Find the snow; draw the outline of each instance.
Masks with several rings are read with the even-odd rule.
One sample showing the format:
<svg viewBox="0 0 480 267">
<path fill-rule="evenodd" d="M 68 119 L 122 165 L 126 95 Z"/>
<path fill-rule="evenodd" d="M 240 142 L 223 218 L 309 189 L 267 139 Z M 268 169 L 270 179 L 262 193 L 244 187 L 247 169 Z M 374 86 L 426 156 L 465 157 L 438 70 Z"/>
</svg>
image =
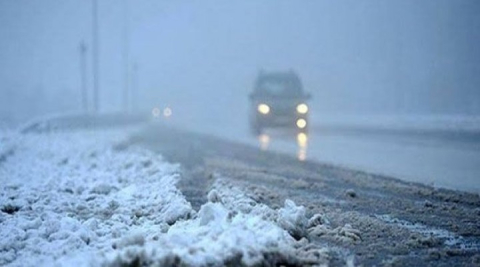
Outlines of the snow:
<svg viewBox="0 0 480 267">
<path fill-rule="evenodd" d="M 183 264 L 190 266 L 222 265 L 232 262 L 240 263 L 247 266 L 261 265 L 267 260 L 277 257 L 276 261 L 284 264 L 289 263 L 303 264 L 312 263 L 325 263 L 329 249 L 316 247 L 311 244 L 307 246 L 306 238 L 297 242 L 289 233 L 290 228 L 303 227 L 295 224 L 296 220 L 308 220 L 304 215 L 304 207 L 298 207 L 291 201 L 287 199 L 285 207 L 279 210 L 274 210 L 263 204 L 257 203 L 239 189 L 219 178 L 214 184 L 209 194 L 210 201 L 202 206 L 196 216 L 189 220 L 180 221 L 170 227 L 167 232 L 158 239 L 143 246 L 132 246 L 110 257 L 107 265 L 120 265 L 132 262 L 136 259 L 141 262 L 156 263 L 162 266 L 169 264 L 172 259 L 177 259 Z M 287 222 L 286 227 L 280 221 Z"/>
<path fill-rule="evenodd" d="M 480 242 L 476 238 L 473 240 L 467 240 L 464 237 L 447 230 L 437 228 L 429 227 L 420 223 L 413 223 L 393 217 L 387 213 L 382 215 L 375 215 L 375 217 L 387 223 L 396 225 L 409 230 L 420 234 L 424 236 L 427 240 L 436 238 L 440 240 L 445 245 L 451 247 L 457 247 L 463 250 L 480 250 Z"/>
<path fill-rule="evenodd" d="M 0 163 L 0 265 L 13 266 L 115 266 L 138 262 L 143 264 L 174 265 L 180 263 L 190 265 L 220 265 L 240 262 L 248 266 L 261 264 L 267 261 L 271 263 L 317 264 L 326 263 L 329 249 L 315 246 L 307 241 L 308 228 L 320 225 L 322 221 L 317 214 L 308 221 L 304 208 L 287 199 L 284 207 L 275 210 L 250 198 L 240 189 L 218 177 L 208 195 L 208 200 L 197 213 L 175 185 L 181 177 L 180 165 L 165 162 L 160 155 L 129 144 L 128 136 L 131 130 L 77 130 L 77 131 L 25 134 L 2 140 L 2 146 L 14 149 Z"/>
<path fill-rule="evenodd" d="M 304 206 L 297 207 L 293 201 L 287 199 L 285 202 L 285 206 L 279 210 L 279 216 L 278 221 L 281 226 L 289 232 L 292 236 L 300 238 L 306 235 L 305 233 L 308 221 L 306 217 L 305 210 Z"/>
<path fill-rule="evenodd" d="M 0 166 L 0 202 L 3 210 L 6 206 L 18 207 L 18 211 L 12 214 L 0 212 L 0 265 L 9 264 L 14 266 L 49 265 L 55 260 L 81 253 L 93 253 L 100 254 L 113 251 L 112 242 L 134 232 L 140 231 L 147 235 L 156 234 L 162 226 L 191 215 L 192 211 L 190 204 L 182 197 L 175 184 L 179 178 L 177 165 L 165 163 L 159 156 L 137 149 L 126 151 L 116 151 L 115 141 L 126 137 L 125 133 L 114 131 L 42 134 L 38 135 L 24 135 L 12 140 L 15 151 Z"/>
</svg>

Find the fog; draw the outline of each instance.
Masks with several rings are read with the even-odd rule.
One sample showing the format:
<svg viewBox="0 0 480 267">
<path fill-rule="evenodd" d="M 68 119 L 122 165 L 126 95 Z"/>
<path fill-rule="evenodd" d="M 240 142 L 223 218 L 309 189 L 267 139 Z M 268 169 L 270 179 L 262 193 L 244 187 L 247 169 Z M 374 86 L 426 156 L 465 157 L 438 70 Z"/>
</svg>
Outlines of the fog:
<svg viewBox="0 0 480 267">
<path fill-rule="evenodd" d="M 305 89 L 313 95 L 310 104 L 312 112 L 319 114 L 387 114 L 418 115 L 457 114 L 480 115 L 480 4 L 477 0 L 453 1 L 357 1 L 202 1 L 98 0 L 99 50 L 99 110 L 104 113 L 124 111 L 123 92 L 128 81 L 129 111 L 148 112 L 154 107 L 171 106 L 175 115 L 186 120 L 240 121 L 247 118 L 248 95 L 259 70 L 295 70 L 301 78 Z M 87 49 L 86 72 L 89 112 L 92 112 L 92 1 L 54 0 L 35 1 L 30 0 L 0 1 L 0 121 L 2 125 L 12 125 L 36 117 L 67 112 L 82 113 L 80 61 L 79 44 L 84 41 Z"/>
</svg>

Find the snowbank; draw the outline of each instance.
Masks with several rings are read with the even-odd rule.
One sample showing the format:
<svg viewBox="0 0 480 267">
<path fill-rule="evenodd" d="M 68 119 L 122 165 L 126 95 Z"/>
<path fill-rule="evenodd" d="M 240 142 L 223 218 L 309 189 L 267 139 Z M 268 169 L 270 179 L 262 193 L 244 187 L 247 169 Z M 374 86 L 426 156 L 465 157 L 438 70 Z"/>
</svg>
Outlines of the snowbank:
<svg viewBox="0 0 480 267">
<path fill-rule="evenodd" d="M 202 205 L 199 211 L 195 212 L 175 185 L 180 178 L 179 166 L 164 162 L 160 156 L 141 148 L 129 146 L 126 132 L 111 130 L 62 133 L 50 133 L 21 135 L 8 141 L 15 151 L 0 164 L 0 265 L 15 266 L 105 266 L 144 265 L 175 266 L 181 264 L 189 266 L 212 266 L 238 264 L 249 266 L 258 265 L 306 265 L 327 263 L 329 250 L 310 243 L 307 239 L 311 228 L 321 225 L 327 220 L 318 214 L 308 220 L 304 208 L 287 199 L 284 207 L 275 210 L 250 198 L 240 189 L 220 179 L 216 181 L 208 195 L 209 202 Z"/>
<path fill-rule="evenodd" d="M 159 236 L 158 240 L 144 244 L 133 244 L 111 255 L 103 264 L 117 266 L 134 263 L 149 265 L 153 264 L 161 266 L 183 265 L 192 266 L 210 266 L 237 265 L 241 266 L 288 265 L 300 266 L 314 264 L 318 265 L 327 263 L 329 250 L 309 243 L 306 238 L 300 237 L 298 241 L 294 238 L 290 231 L 302 228 L 302 232 L 306 234 L 306 225 L 298 224 L 298 221 L 307 221 L 304 207 L 297 206 L 290 200 L 286 201 L 285 207 L 278 210 L 274 210 L 263 204 L 255 202 L 239 189 L 221 180 L 217 180 L 208 195 L 209 202 L 203 205 L 196 216 L 189 220 L 179 221 L 168 229 L 164 235 Z"/>
<path fill-rule="evenodd" d="M 175 184 L 178 179 L 178 166 L 163 162 L 159 156 L 140 149 L 127 149 L 122 151 L 122 146 L 116 142 L 125 138 L 126 134 L 119 131 L 85 132 L 36 135 L 26 135 L 13 139 L 14 153 L 0 163 L 0 239 L 0 265 L 8 264 L 15 266 L 50 265 L 57 260 L 61 262 L 79 255 L 85 264 L 85 253 L 93 255 L 92 260 L 114 250 L 113 245 L 118 240 L 133 233 L 140 232 L 149 237 L 158 234 L 167 225 L 191 215 L 192 211 L 190 204 L 182 197 Z"/>
</svg>

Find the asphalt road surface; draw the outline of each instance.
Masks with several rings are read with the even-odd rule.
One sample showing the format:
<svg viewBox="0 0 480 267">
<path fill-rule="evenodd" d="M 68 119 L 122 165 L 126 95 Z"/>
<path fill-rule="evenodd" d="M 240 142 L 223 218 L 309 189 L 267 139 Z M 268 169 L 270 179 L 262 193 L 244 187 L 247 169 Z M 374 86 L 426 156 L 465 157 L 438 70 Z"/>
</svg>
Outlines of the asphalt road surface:
<svg viewBox="0 0 480 267">
<path fill-rule="evenodd" d="M 166 122 L 170 124 L 188 125 L 189 129 L 195 132 L 210 134 L 233 141 L 255 146 L 261 149 L 289 154 L 298 158 L 327 163 L 363 171 L 391 176 L 410 182 L 418 182 L 444 188 L 480 193 L 480 131 L 467 131 L 420 129 L 401 130 L 384 128 L 380 129 L 364 127 L 324 125 L 319 123 L 312 125 L 306 138 L 299 139 L 294 131 L 268 129 L 260 136 L 253 136 L 248 129 L 248 124 L 242 121 L 232 122 L 198 122 L 197 124 L 185 121 L 178 121 L 174 119 Z"/>
<path fill-rule="evenodd" d="M 360 239 L 341 240 L 322 235 L 309 239 L 312 244 L 333 248 L 330 260 L 331 265 L 341 266 L 345 264 L 341 259 L 347 254 L 355 256 L 355 263 L 367 266 L 377 265 L 410 266 L 465 266 L 480 265 L 480 198 L 478 194 L 430 187 L 419 183 L 407 182 L 393 178 L 310 161 L 308 157 L 303 158 L 301 150 L 296 154 L 281 154 L 260 146 L 234 142 L 203 134 L 197 134 L 164 125 L 157 124 L 149 126 L 131 138 L 131 143 L 143 146 L 161 154 L 170 162 L 178 162 L 184 167 L 179 187 L 196 210 L 207 201 L 207 194 L 214 179 L 219 176 L 248 191 L 255 200 L 275 208 L 281 207 L 286 199 L 292 199 L 295 203 L 305 206 L 310 214 L 320 213 L 325 215 L 331 228 L 348 224 L 360 232 Z"/>
<path fill-rule="evenodd" d="M 351 168 L 397 177 L 403 180 L 422 183 L 440 187 L 480 193 L 480 132 L 426 131 L 413 131 L 343 128 L 318 127 L 310 131 L 304 152 L 299 142 L 295 153 L 290 147 L 290 154 L 296 153 L 298 157 L 302 156 L 311 160 L 334 163 Z M 270 133 L 270 149 L 288 152 L 284 149 L 291 143 L 295 143 L 295 137 L 290 134 L 285 135 L 280 131 Z"/>
</svg>

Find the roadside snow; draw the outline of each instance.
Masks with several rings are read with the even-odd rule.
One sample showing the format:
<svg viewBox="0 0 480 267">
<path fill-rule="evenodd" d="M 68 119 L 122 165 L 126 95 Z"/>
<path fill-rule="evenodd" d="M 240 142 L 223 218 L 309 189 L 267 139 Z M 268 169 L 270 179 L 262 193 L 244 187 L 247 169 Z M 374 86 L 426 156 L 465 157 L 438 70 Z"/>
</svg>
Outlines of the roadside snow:
<svg viewBox="0 0 480 267">
<path fill-rule="evenodd" d="M 209 201 L 196 213 L 177 188 L 175 183 L 180 179 L 179 166 L 164 162 L 160 156 L 141 148 L 128 146 L 127 132 L 115 130 L 101 130 L 19 135 L 6 141 L 15 150 L 0 163 L 0 265 L 15 266 L 117 266 L 125 264 L 157 265 L 168 266 L 182 264 L 193 266 L 227 265 L 231 263 L 248 265 L 275 264 L 289 264 L 302 265 L 326 263 L 329 250 L 310 244 L 306 238 L 311 223 L 305 216 L 305 208 L 287 200 L 283 208 L 275 210 L 250 198 L 239 189 L 221 180 L 216 181 L 208 196 Z"/>
<path fill-rule="evenodd" d="M 133 233 L 140 232 L 149 237 L 159 233 L 168 224 L 191 215 L 192 211 L 190 204 L 186 201 L 175 186 L 178 177 L 178 166 L 163 162 L 159 156 L 139 149 L 130 149 L 122 151 L 117 142 L 125 138 L 126 134 L 118 131 L 59 133 L 36 135 L 23 135 L 13 140 L 15 152 L 0 164 L 0 226 L 0 265 L 10 264 L 16 266 L 49 265 L 63 257 L 69 258 L 86 253 L 102 255 L 108 252 L 114 251 L 113 244 L 118 240 Z"/>
<path fill-rule="evenodd" d="M 297 266 L 326 264 L 329 252 L 327 248 L 318 247 L 308 242 L 305 237 L 298 241 L 290 234 L 290 230 L 307 226 L 296 224 L 300 220 L 307 221 L 304 212 L 304 207 L 298 206 L 288 199 L 284 208 L 278 210 L 274 210 L 263 204 L 258 203 L 248 197 L 239 189 L 220 179 L 214 183 L 213 188 L 208 195 L 209 202 L 201 206 L 199 212 L 193 219 L 180 221 L 170 227 L 164 235 L 159 236 L 158 240 L 144 245 L 133 245 L 122 250 L 118 253 L 111 254 L 105 265 L 121 266 L 135 262 L 148 265 L 154 264 L 160 266 L 182 265 L 193 266 L 211 266 L 236 265 L 244 266 L 285 265 L 292 265 Z"/>
</svg>

